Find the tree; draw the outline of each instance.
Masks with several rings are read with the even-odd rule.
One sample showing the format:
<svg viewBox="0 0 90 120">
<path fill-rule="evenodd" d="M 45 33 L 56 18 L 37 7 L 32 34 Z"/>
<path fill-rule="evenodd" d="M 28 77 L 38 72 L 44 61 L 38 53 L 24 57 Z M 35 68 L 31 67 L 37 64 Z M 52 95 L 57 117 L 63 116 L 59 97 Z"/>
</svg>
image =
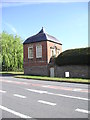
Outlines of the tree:
<svg viewBox="0 0 90 120">
<path fill-rule="evenodd" d="M 1 35 L 0 41 L 1 45 L 1 51 L 2 65 L 2 70 L 8 70 L 6 71 L 11 70 L 15 70 L 13 71 L 23 69 L 23 48 L 22 39 L 16 35 L 17 36 L 11 35 L 13 34 L 9 34 L 4 31 L 3 31 Z"/>
</svg>

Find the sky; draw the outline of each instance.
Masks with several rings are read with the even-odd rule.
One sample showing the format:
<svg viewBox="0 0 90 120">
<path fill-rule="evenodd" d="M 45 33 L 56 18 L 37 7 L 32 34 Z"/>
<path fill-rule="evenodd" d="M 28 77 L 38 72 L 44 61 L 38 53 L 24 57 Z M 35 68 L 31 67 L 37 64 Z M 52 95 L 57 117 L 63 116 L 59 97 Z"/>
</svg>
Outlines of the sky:
<svg viewBox="0 0 90 120">
<path fill-rule="evenodd" d="M 37 2 L 34 0 L 35 1 L 30 1 L 26 0 L 26 2 L 23 0 L 21 2 L 15 1 L 11 2 L 10 0 L 8 1 L 3 0 L 3 1 L 0 5 L 0 9 L 2 14 L 1 16 L 2 20 L 1 24 L 2 28 L 0 32 L 5 31 L 9 33 L 9 34 L 18 35 L 23 39 L 23 41 L 29 37 L 36 34 L 40 31 L 43 26 L 45 30 L 48 34 L 49 34 L 57 38 L 62 43 L 62 47 L 63 51 L 67 50 L 68 49 L 72 49 L 76 48 L 87 47 L 88 45 L 88 2 L 87 0 L 83 0 L 79 2 L 70 0 L 65 0 L 61 1 L 57 0 L 52 1 L 50 0 L 41 2 L 41 0 L 40 0 Z"/>
</svg>

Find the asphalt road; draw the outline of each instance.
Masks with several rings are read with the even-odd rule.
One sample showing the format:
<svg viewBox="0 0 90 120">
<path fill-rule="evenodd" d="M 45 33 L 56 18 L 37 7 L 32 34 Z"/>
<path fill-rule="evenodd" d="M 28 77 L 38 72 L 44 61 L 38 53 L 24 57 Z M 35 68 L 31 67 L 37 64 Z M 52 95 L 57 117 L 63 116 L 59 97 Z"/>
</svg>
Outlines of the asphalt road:
<svg viewBox="0 0 90 120">
<path fill-rule="evenodd" d="M 90 89 L 88 89 L 88 85 L 86 84 L 67 83 L 61 82 L 42 81 L 38 80 L 24 79 L 16 78 L 8 76 L 0 76 L 0 99 L 1 97 L 0 104 L 0 113 L 2 114 L 1 118 L 43 118 L 88 118 L 88 116 L 90 113 L 89 109 L 88 108 L 88 104 L 90 100 L 88 96 L 88 93 L 90 93 Z"/>
</svg>

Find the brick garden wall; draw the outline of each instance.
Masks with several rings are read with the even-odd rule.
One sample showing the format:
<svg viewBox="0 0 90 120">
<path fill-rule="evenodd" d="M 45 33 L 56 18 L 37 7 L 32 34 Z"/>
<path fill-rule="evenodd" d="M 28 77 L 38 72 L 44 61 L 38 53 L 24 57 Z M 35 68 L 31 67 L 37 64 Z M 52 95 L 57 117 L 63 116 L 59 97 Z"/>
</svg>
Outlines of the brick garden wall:
<svg viewBox="0 0 90 120">
<path fill-rule="evenodd" d="M 69 65 L 65 66 L 51 66 L 54 67 L 55 75 L 55 77 L 65 77 L 65 72 L 69 72 L 69 74 L 70 76 L 68 77 L 73 78 L 90 78 L 90 73 L 89 69 L 90 71 L 90 66 L 86 66 L 74 65 Z M 34 75 L 49 76 L 50 74 L 50 68 L 47 64 L 46 66 L 37 66 L 25 67 L 24 70 L 24 74 Z"/>
<path fill-rule="evenodd" d="M 58 77 L 65 77 L 65 72 L 69 72 L 70 74 L 71 79 L 72 78 L 76 77 L 77 78 L 90 78 L 90 72 L 89 74 L 90 66 L 84 65 L 83 66 L 79 65 L 68 65 L 66 66 L 54 66 L 55 70 L 55 76 Z"/>
</svg>

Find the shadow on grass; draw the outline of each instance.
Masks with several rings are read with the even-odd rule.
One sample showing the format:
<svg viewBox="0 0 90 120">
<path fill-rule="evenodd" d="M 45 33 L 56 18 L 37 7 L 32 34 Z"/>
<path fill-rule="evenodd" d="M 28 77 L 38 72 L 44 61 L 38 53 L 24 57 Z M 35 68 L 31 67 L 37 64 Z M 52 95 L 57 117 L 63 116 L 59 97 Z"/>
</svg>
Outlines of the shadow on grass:
<svg viewBox="0 0 90 120">
<path fill-rule="evenodd" d="M 7 73 L 0 73 L 0 76 L 6 76 L 4 77 L 8 76 L 12 76 L 21 75 L 25 75 L 23 74 L 19 74 Z"/>
</svg>

